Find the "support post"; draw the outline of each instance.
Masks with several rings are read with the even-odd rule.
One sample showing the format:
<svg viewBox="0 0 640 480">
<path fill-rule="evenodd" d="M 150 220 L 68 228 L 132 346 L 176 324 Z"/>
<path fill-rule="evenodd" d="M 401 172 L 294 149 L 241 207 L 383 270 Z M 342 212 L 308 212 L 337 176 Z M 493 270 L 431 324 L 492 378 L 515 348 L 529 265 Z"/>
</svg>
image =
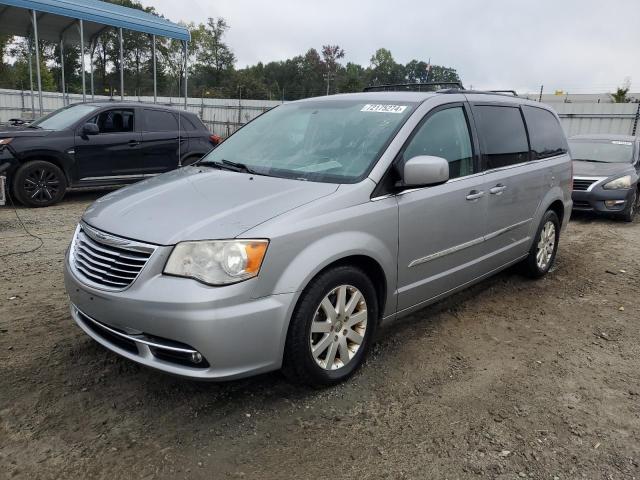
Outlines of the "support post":
<svg viewBox="0 0 640 480">
<path fill-rule="evenodd" d="M 60 42 L 60 51 L 61 73 L 61 82 L 63 102 L 63 106 L 67 104 L 66 101 L 66 89 L 65 82 L 64 47 L 64 41 L 61 37 Z"/>
<path fill-rule="evenodd" d="M 92 38 L 90 42 L 90 84 L 91 98 L 93 102 L 95 100 L 94 85 L 94 65 L 93 58 L 95 51 L 96 38 Z"/>
<path fill-rule="evenodd" d="M 184 52 L 184 109 L 187 110 L 188 102 L 188 47 L 188 43 L 186 40 L 183 42 Z"/>
<path fill-rule="evenodd" d="M 41 117 L 43 114 L 42 83 L 41 80 L 40 57 L 38 37 L 37 18 L 36 11 L 32 10 L 32 22 L 36 59 L 36 73 L 38 89 L 39 99 L 39 113 Z"/>
<path fill-rule="evenodd" d="M 124 74 L 123 51 L 123 32 L 122 28 L 119 28 L 119 52 L 120 74 L 120 93 L 121 101 L 125 100 L 124 99 Z"/>
<path fill-rule="evenodd" d="M 79 18 L 80 48 L 81 46 L 81 73 L 82 87 L 83 103 L 86 103 L 86 92 L 85 69 L 85 50 L 84 35 L 83 20 Z"/>
<path fill-rule="evenodd" d="M 35 105 L 33 85 L 33 76 L 32 65 L 33 61 L 32 58 L 33 40 L 32 36 L 29 40 L 28 56 L 29 64 L 29 76 L 30 92 L 30 96 L 32 115 L 32 119 L 35 119 Z"/>
<path fill-rule="evenodd" d="M 154 104 L 157 103 L 157 76 L 156 43 L 156 38 L 155 33 L 152 37 L 152 46 L 153 68 L 153 90 Z"/>
</svg>

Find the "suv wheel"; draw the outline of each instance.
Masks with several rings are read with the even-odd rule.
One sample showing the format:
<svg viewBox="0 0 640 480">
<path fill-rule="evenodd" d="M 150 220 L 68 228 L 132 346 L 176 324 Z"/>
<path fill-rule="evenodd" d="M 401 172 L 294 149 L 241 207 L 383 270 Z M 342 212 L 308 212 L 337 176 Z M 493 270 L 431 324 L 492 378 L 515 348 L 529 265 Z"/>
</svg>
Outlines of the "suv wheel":
<svg viewBox="0 0 640 480">
<path fill-rule="evenodd" d="M 638 206 L 639 201 L 640 203 L 640 200 L 637 189 L 633 194 L 628 206 L 620 216 L 621 219 L 627 222 L 632 222 L 637 212 Z"/>
<path fill-rule="evenodd" d="M 25 164 L 18 168 L 14 176 L 13 183 L 13 190 L 17 199 L 26 206 L 33 207 L 42 207 L 52 205 L 60 201 L 63 197 L 65 193 L 67 185 L 66 179 L 63 172 L 58 166 L 46 161 L 37 160 Z"/>
<path fill-rule="evenodd" d="M 531 278 L 539 278 L 545 275 L 549 271 L 555 260 L 558 246 L 560 229 L 560 223 L 557 214 L 553 211 L 549 209 L 544 215 L 536 233 L 533 244 L 530 250 L 528 257 L 523 261 L 524 273 Z"/>
<path fill-rule="evenodd" d="M 284 353 L 283 371 L 288 378 L 297 383 L 303 383 L 313 386 L 326 386 L 335 384 L 349 378 L 362 363 L 370 346 L 378 321 L 378 303 L 375 289 L 370 279 L 362 270 L 349 266 L 342 266 L 324 272 L 314 279 L 302 294 L 291 321 Z"/>
</svg>

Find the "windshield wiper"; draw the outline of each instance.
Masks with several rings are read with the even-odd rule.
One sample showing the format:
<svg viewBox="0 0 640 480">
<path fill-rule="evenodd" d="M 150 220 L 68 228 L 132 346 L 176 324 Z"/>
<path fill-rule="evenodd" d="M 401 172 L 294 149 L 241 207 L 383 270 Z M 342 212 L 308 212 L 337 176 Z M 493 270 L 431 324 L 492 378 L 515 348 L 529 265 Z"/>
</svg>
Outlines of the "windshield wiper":
<svg viewBox="0 0 640 480">
<path fill-rule="evenodd" d="M 28 127 L 27 128 L 37 129 L 41 129 L 43 128 L 37 125 L 31 124 L 30 124 L 26 126 Z"/>
<path fill-rule="evenodd" d="M 225 165 L 238 169 L 238 171 L 243 171 L 250 174 L 258 174 L 258 172 L 257 172 L 243 163 L 239 163 L 230 161 L 223 158 L 222 163 Z"/>
<path fill-rule="evenodd" d="M 598 163 L 609 163 L 609 162 L 598 160 L 591 159 L 573 158 L 572 160 L 576 161 L 580 161 Z"/>
<path fill-rule="evenodd" d="M 199 162 L 199 165 L 212 165 L 218 168 L 238 172 L 242 172 L 257 175 L 264 175 L 264 174 L 257 172 L 251 168 L 246 165 L 241 163 L 234 162 L 224 159 L 220 162 L 214 161 L 206 161 L 206 160 Z"/>
</svg>

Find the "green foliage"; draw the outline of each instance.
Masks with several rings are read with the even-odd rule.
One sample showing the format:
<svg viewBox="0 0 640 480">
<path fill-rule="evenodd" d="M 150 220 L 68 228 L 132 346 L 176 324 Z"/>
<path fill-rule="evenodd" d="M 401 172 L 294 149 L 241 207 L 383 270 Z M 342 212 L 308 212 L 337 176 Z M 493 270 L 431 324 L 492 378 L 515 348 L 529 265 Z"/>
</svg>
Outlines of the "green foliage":
<svg viewBox="0 0 640 480">
<path fill-rule="evenodd" d="M 627 95 L 629 93 L 630 87 L 618 87 L 614 93 L 611 96 L 614 103 L 626 103 L 630 102 L 630 100 Z"/>
</svg>

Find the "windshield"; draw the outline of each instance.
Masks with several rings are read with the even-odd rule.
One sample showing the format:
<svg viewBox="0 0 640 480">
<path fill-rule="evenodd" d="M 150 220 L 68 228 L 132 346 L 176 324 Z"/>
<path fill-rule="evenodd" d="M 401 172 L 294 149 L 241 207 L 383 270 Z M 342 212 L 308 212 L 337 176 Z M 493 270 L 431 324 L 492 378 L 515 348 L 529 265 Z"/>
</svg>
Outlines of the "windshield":
<svg viewBox="0 0 640 480">
<path fill-rule="evenodd" d="M 597 162 L 614 163 L 631 163 L 633 156 L 633 142 L 628 141 L 608 140 L 569 140 L 573 160 L 588 160 Z"/>
<path fill-rule="evenodd" d="M 31 125 L 48 130 L 60 130 L 65 129 L 71 126 L 86 115 L 98 109 L 98 106 L 80 104 L 74 105 L 57 110 L 31 123 Z"/>
<path fill-rule="evenodd" d="M 362 179 L 374 165 L 385 148 L 413 109 L 414 104 L 374 104 L 361 101 L 330 100 L 326 101 L 308 101 L 282 105 L 262 115 L 238 131 L 204 157 L 201 163 L 224 163 L 223 161 L 240 163 L 259 174 L 334 183 L 353 183 Z"/>
</svg>

